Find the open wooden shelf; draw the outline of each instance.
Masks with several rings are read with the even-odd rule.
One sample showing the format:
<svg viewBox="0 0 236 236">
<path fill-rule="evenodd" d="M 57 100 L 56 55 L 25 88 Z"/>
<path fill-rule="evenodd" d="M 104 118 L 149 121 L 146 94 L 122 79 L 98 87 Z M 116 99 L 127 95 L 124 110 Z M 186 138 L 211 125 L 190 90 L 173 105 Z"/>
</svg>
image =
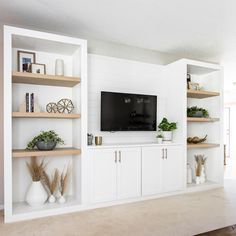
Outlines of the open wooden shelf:
<svg viewBox="0 0 236 236">
<path fill-rule="evenodd" d="M 31 84 L 40 85 L 54 86 L 69 87 L 73 87 L 79 83 L 80 83 L 80 79 L 79 77 L 61 76 L 49 75 L 32 73 L 24 72 L 12 72 L 12 82 L 15 83 Z"/>
<path fill-rule="evenodd" d="M 202 143 L 198 144 L 187 144 L 187 148 L 189 149 L 196 148 L 210 148 L 219 147 L 220 145 L 219 144 L 209 143 Z"/>
<path fill-rule="evenodd" d="M 187 90 L 187 97 L 190 98 L 194 98 L 201 99 L 211 97 L 218 96 L 221 94 L 217 92 L 204 91 L 200 90 Z"/>
<path fill-rule="evenodd" d="M 192 117 L 187 117 L 187 122 L 215 122 L 221 120 L 218 118 L 206 118 Z"/>
<path fill-rule="evenodd" d="M 12 152 L 12 156 L 15 157 L 29 157 L 34 156 L 38 157 L 43 156 L 47 157 L 52 156 L 60 156 L 73 155 L 77 155 L 81 154 L 81 150 L 80 149 L 72 148 L 56 148 L 56 149 L 49 151 L 34 150 L 18 149 L 13 149 Z"/>
<path fill-rule="evenodd" d="M 70 114 L 54 113 L 50 113 L 42 112 L 38 113 L 34 112 L 35 113 L 25 112 L 13 112 L 12 115 L 13 118 L 47 118 L 64 119 L 77 119 L 81 117 L 81 115 L 79 114 Z"/>
</svg>

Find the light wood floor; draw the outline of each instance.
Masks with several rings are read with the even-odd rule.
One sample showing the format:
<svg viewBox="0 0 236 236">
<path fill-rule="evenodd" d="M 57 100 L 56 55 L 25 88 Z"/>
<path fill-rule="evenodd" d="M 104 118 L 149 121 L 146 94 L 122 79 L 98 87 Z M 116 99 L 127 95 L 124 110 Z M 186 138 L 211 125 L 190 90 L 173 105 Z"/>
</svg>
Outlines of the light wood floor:
<svg viewBox="0 0 236 236">
<path fill-rule="evenodd" d="M 235 224 L 236 222 L 236 180 L 227 180 L 225 188 L 198 193 L 194 193 L 136 203 L 93 210 L 83 212 L 57 216 L 22 222 L 9 224 L 3 224 L 3 215 L 0 216 L 0 235 L 3 236 L 19 235 L 24 236 L 46 236 L 53 235 L 58 236 L 62 235 L 71 236 L 144 236 L 176 236 L 193 235 Z"/>
</svg>

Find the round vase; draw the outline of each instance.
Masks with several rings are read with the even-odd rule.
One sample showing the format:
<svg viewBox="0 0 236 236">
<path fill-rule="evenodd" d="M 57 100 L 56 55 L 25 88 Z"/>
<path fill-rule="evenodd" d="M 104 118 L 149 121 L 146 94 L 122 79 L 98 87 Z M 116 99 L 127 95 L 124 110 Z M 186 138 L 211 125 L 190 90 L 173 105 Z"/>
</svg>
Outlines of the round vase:
<svg viewBox="0 0 236 236">
<path fill-rule="evenodd" d="M 48 197 L 47 193 L 42 184 L 40 181 L 33 181 L 30 186 L 27 192 L 26 197 L 26 202 L 32 207 L 38 207 L 43 205 L 46 201 Z"/>
<path fill-rule="evenodd" d="M 56 199 L 54 195 L 50 195 L 49 199 L 48 197 L 48 202 L 51 203 L 55 203 L 56 201 Z"/>
<path fill-rule="evenodd" d="M 61 59 L 56 59 L 55 68 L 55 75 L 62 76 L 64 75 L 64 61 Z"/>
<path fill-rule="evenodd" d="M 61 196 L 58 200 L 58 201 L 60 204 L 64 204 L 66 201 L 65 197 L 63 196 Z"/>
<path fill-rule="evenodd" d="M 158 144 L 162 144 L 163 140 L 163 138 L 157 138 L 157 142 Z"/>
<path fill-rule="evenodd" d="M 173 133 L 172 131 L 164 131 L 162 132 L 163 136 L 163 141 L 166 141 L 171 142 L 172 141 L 172 137 Z"/>
</svg>

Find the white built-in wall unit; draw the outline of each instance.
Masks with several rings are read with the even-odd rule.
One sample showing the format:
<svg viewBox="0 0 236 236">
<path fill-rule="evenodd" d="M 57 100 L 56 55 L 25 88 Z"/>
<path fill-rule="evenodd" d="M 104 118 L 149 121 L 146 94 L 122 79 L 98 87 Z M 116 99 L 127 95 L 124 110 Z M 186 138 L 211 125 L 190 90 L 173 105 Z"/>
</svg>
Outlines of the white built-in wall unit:
<svg viewBox="0 0 236 236">
<path fill-rule="evenodd" d="M 89 209 L 94 208 L 155 198 L 188 192 L 205 190 L 222 186 L 223 182 L 223 161 L 222 118 L 223 108 L 222 87 L 223 81 L 222 68 L 218 65 L 183 59 L 164 66 L 89 54 L 88 59 L 88 82 L 86 77 L 87 69 L 87 62 L 86 41 L 69 37 L 10 27 L 5 27 L 4 38 L 4 144 L 5 176 L 5 221 L 10 222 Z M 177 122 L 178 128 L 174 133 L 173 143 L 157 144 L 156 139 L 156 132 L 147 131 L 117 132 L 100 132 L 100 125 L 101 91 L 121 92 L 126 93 L 148 94 L 157 96 L 157 124 L 165 116 L 171 121 Z M 46 204 L 40 208 L 29 207 L 25 202 L 25 194 L 30 184 L 30 179 L 25 163 L 32 154 L 50 161 L 48 167 L 49 171 L 56 167 L 62 169 L 69 161 L 72 166 L 72 178 L 67 197 L 68 201 L 64 204 Z M 70 77 L 42 76 L 16 72 L 16 50 L 36 51 L 37 62 L 47 64 L 47 75 L 54 75 L 54 64 L 56 58 L 62 58 L 65 63 L 65 75 Z M 24 150 L 28 141 L 42 129 L 54 129 L 65 141 L 68 149 L 57 149 L 48 153 L 44 153 L 36 151 L 32 153 Z M 194 154 L 203 154 L 207 157 L 206 166 L 207 183 L 198 185 L 194 184 L 187 185 L 187 162 L 191 165 L 193 172 L 195 168 Z M 71 116 L 62 117 L 58 115 L 51 116 L 45 112 L 45 106 L 48 102 L 57 101 L 61 98 L 71 98 L 76 108 Z M 26 92 L 33 92 L 42 109 L 40 114 L 33 113 L 23 114 L 18 112 Z M 187 119 L 186 107 L 195 105 L 209 109 L 210 119 Z M 188 146 L 186 142 L 188 136 L 203 136 L 208 135 L 207 144 L 192 146 Z M 103 136 L 103 144 L 99 146 L 87 146 L 87 133 Z M 191 74 L 192 81 L 200 83 L 204 91 L 187 91 L 187 73 Z M 87 82 L 88 84 L 88 99 L 87 96 Z"/>
<path fill-rule="evenodd" d="M 29 30 L 5 26 L 4 29 L 4 163 L 5 197 L 4 201 L 5 215 L 5 221 L 8 222 L 50 215 L 60 214 L 60 213 L 79 210 L 83 204 L 86 184 L 84 174 L 84 160 L 86 156 L 86 147 L 87 119 L 87 43 L 85 40 Z M 30 176 L 26 167 L 26 161 L 30 161 L 30 156 L 36 156 L 40 161 L 43 157 L 48 164 L 49 173 L 57 167 L 61 172 L 68 164 L 72 167 L 71 180 L 68 191 L 68 200 L 65 204 L 61 205 L 57 203 L 53 204 L 46 204 L 40 208 L 33 208 L 28 206 L 25 202 L 25 196 L 31 181 Z M 42 130 L 55 130 L 65 142 L 65 146 L 62 146 L 52 151 L 43 152 L 37 151 L 29 151 L 25 150 L 27 143 Z M 18 72 L 17 67 L 17 50 L 35 52 L 36 56 L 36 62 L 46 65 L 46 75 Z M 50 102 L 57 102 L 63 98 L 71 99 L 75 107 L 72 114 L 46 113 L 46 105 Z M 40 105 L 40 113 L 27 113 L 19 111 L 21 104 L 25 102 L 25 93 L 34 93 L 36 102 Z M 55 60 L 58 58 L 63 59 L 64 63 L 64 76 L 55 76 Z"/>
</svg>

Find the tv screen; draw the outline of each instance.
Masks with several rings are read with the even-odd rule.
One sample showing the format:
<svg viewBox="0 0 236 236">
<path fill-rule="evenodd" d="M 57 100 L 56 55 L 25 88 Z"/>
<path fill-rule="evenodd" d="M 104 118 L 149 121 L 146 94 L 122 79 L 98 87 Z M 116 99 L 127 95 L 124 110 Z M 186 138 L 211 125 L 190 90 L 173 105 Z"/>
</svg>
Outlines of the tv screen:
<svg viewBox="0 0 236 236">
<path fill-rule="evenodd" d="M 101 131 L 156 131 L 156 124 L 157 102 L 157 96 L 149 95 L 133 94 L 123 93 L 107 92 L 101 91 Z"/>
</svg>

